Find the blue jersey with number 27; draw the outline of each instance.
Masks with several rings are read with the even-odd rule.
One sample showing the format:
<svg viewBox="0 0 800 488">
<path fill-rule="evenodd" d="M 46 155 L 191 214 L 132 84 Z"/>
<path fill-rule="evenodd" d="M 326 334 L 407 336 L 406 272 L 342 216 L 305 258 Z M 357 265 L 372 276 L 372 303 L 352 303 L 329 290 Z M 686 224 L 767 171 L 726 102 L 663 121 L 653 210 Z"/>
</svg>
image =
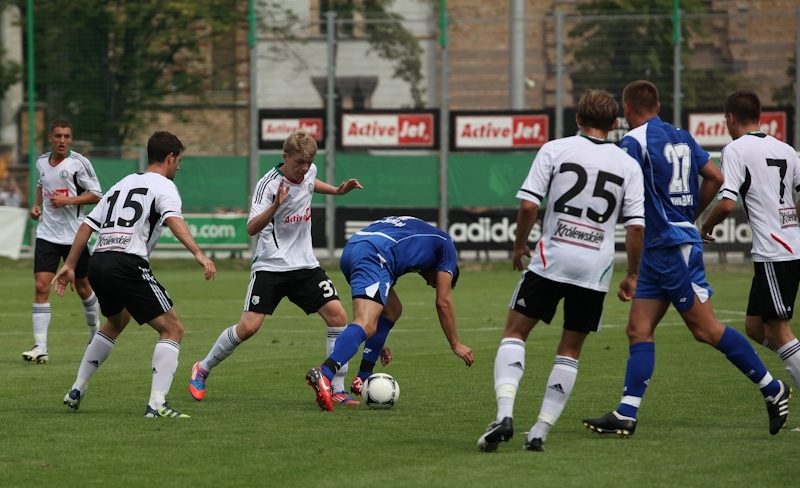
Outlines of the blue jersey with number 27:
<svg viewBox="0 0 800 488">
<path fill-rule="evenodd" d="M 629 132 L 622 140 L 620 146 L 642 166 L 645 190 L 645 248 L 657 248 L 702 241 L 694 223 L 699 197 L 699 171 L 708 163 L 710 155 L 702 149 L 688 132 L 678 129 L 656 116 Z"/>
</svg>

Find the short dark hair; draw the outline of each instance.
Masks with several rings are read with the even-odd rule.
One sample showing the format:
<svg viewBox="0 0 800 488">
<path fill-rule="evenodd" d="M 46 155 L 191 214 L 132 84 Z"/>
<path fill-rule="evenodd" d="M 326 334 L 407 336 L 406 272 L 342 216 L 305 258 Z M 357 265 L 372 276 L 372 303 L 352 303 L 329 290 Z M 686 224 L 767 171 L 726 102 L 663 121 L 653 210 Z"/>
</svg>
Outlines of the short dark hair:
<svg viewBox="0 0 800 488">
<path fill-rule="evenodd" d="M 627 85 L 623 91 L 622 101 L 628 105 L 632 111 L 638 114 L 643 114 L 655 112 L 658 108 L 659 100 L 658 90 L 654 84 L 645 80 L 638 80 Z"/>
<path fill-rule="evenodd" d="M 55 128 L 69 128 L 72 132 L 73 128 L 70 122 L 65 119 L 54 119 L 50 124 L 49 129 L 49 133 L 52 134 Z"/>
<path fill-rule="evenodd" d="M 611 130 L 617 118 L 618 110 L 618 106 L 612 95 L 606 91 L 601 89 L 587 89 L 580 98 L 578 106 L 578 113 L 582 125 L 589 127 L 606 131 Z"/>
<path fill-rule="evenodd" d="M 455 288 L 455 287 L 460 275 L 460 271 L 458 266 L 456 266 L 452 276 L 451 288 Z"/>
<path fill-rule="evenodd" d="M 186 149 L 179 139 L 171 133 L 166 131 L 156 131 L 150 138 L 147 145 L 148 159 L 149 164 L 160 163 L 164 162 L 167 156 L 171 154 L 178 156 Z"/>
<path fill-rule="evenodd" d="M 724 103 L 724 110 L 725 114 L 732 114 L 739 123 L 759 123 L 761 114 L 761 103 L 757 94 L 751 90 L 745 89 L 741 89 L 729 94 Z"/>
</svg>

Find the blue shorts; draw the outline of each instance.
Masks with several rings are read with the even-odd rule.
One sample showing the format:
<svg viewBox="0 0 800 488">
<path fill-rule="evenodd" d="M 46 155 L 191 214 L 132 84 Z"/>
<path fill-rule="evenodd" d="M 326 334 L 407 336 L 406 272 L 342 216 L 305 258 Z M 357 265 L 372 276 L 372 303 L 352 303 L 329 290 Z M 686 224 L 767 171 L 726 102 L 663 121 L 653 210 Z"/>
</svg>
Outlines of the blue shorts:
<svg viewBox="0 0 800 488">
<path fill-rule="evenodd" d="M 378 302 L 385 306 L 389 291 L 395 282 L 385 257 L 381 255 L 377 248 L 367 241 L 359 241 L 346 244 L 340 259 L 341 270 L 351 287 L 352 298 L 365 298 Z"/>
<path fill-rule="evenodd" d="M 670 301 L 679 312 L 685 312 L 693 306 L 695 294 L 703 302 L 707 301 L 712 295 L 713 291 L 706 281 L 703 259 L 703 248 L 701 243 L 688 243 L 665 248 L 647 249 L 643 250 L 636 292 L 634 298 L 640 298 Z"/>
</svg>

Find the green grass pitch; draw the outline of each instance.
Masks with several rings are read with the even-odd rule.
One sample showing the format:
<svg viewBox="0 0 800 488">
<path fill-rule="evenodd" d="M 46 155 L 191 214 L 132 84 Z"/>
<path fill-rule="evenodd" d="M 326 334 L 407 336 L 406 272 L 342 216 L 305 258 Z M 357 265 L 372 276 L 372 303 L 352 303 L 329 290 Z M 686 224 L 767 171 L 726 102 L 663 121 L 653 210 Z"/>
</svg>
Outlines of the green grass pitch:
<svg viewBox="0 0 800 488">
<path fill-rule="evenodd" d="M 493 365 L 511 293 L 520 275 L 507 264 L 463 263 L 464 272 L 454 293 L 460 339 L 474 350 L 475 364 L 469 369 L 450 351 L 436 317 L 433 291 L 415 274 L 402 278 L 396 287 L 405 311 L 387 341 L 396 359 L 386 368 L 375 368 L 396 377 L 402 394 L 394 409 L 374 412 L 362 406 L 337 406 L 332 414 L 319 410 L 303 377 L 307 369 L 320 364 L 325 356 L 325 327 L 318 315 L 307 316 L 285 300 L 257 334 L 210 374 L 205 401 L 193 402 L 186 389 L 192 364 L 205 355 L 222 330 L 238 321 L 248 280 L 248 262 L 219 260 L 217 281 L 203 282 L 200 266 L 186 260 L 153 261 L 154 274 L 170 293 L 185 329 L 179 365 L 169 398 L 175 408 L 193 416 L 189 419 L 144 419 L 143 414 L 150 390 L 150 364 L 157 335 L 151 328 L 131 323 L 118 340 L 112 355 L 93 378 L 79 411 L 73 414 L 61 401 L 73 382 L 86 344 L 86 328 L 77 295 L 50 296 L 53 312 L 49 335 L 50 364 L 24 364 L 20 354 L 32 345 L 31 312 L 33 281 L 30 261 L 0 260 L 0 366 L 3 372 L 0 390 L 0 486 L 257 486 L 298 487 L 387 486 L 391 487 L 592 486 L 674 487 L 799 486 L 800 412 L 795 393 L 787 427 L 776 436 L 769 436 L 766 409 L 758 391 L 718 351 L 695 342 L 675 311 L 670 311 L 656 331 L 657 361 L 652 383 L 644 399 L 636 434 L 630 439 L 604 438 L 585 430 L 580 419 L 606 413 L 618 404 L 628 352 L 624 327 L 629 306 L 608 294 L 603 331 L 588 338 L 580 362 L 580 374 L 569 404 L 547 440 L 545 453 L 522 452 L 526 432 L 535 421 L 560 335 L 560 313 L 551 325 L 539 324 L 528 339 L 526 371 L 515 404 L 515 437 L 492 454 L 479 453 L 475 443 L 494 416 Z M 708 268 L 718 318 L 741 332 L 752 270 L 748 265 Z M 775 377 L 789 380 L 777 355 L 757 345 L 757 351 Z M 334 264 L 328 270 L 350 315 L 349 289 Z M 358 367 L 360 355 L 351 364 L 347 384 Z M 612 291 L 622 276 L 616 271 Z"/>
</svg>

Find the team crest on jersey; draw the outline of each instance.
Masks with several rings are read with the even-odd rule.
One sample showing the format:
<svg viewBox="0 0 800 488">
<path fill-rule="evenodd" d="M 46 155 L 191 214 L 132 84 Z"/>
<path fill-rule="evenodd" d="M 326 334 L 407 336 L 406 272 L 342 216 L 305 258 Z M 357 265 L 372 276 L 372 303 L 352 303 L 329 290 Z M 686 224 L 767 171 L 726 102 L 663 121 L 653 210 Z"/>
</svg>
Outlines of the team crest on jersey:
<svg viewBox="0 0 800 488">
<path fill-rule="evenodd" d="M 313 182 L 308 184 L 308 190 L 309 194 L 313 195 L 314 186 Z"/>
<path fill-rule="evenodd" d="M 254 305 L 258 305 L 260 302 L 260 297 L 258 296 L 253 296 L 251 299 L 251 303 Z"/>
<path fill-rule="evenodd" d="M 589 226 L 584 224 L 561 219 L 556 222 L 556 228 L 553 234 L 552 240 L 595 250 L 599 250 L 604 242 L 605 232 L 603 229 Z"/>
<path fill-rule="evenodd" d="M 66 170 L 62 170 L 59 174 L 59 175 L 61 178 L 62 179 L 67 179 L 68 177 L 69 176 L 67 171 Z"/>
</svg>

